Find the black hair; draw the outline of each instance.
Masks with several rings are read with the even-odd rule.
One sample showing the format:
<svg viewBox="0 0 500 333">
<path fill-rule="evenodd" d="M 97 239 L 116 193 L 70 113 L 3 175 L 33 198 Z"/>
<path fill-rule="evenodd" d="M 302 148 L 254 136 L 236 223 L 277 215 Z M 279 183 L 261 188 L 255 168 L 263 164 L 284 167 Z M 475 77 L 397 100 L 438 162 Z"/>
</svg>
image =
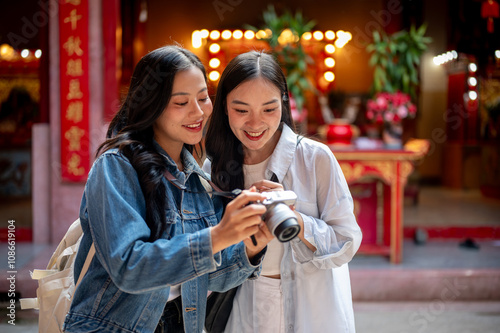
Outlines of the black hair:
<svg viewBox="0 0 500 333">
<path fill-rule="evenodd" d="M 279 89 L 281 96 L 282 109 L 281 122 L 287 124 L 290 128 L 295 129 L 291 113 L 288 88 L 285 76 L 279 64 L 272 55 L 263 52 L 251 51 L 237 56 L 229 62 L 222 74 L 217 89 L 214 106 L 205 141 L 205 149 L 208 157 L 211 161 L 211 171 L 212 181 L 225 191 L 244 188 L 244 178 L 242 167 L 244 158 L 242 144 L 233 133 L 229 125 L 226 101 L 228 94 L 243 82 L 260 77 L 268 81 Z"/>
<path fill-rule="evenodd" d="M 98 148 L 97 155 L 116 147 L 124 156 L 128 158 L 137 173 L 146 204 L 146 222 L 151 231 L 150 240 L 158 239 L 166 229 L 166 220 L 165 211 L 166 207 L 165 186 L 162 180 L 166 168 L 164 159 L 154 147 L 154 135 L 153 126 L 169 103 L 171 96 L 175 77 L 177 73 L 195 66 L 201 70 L 206 80 L 206 74 L 205 69 L 198 57 L 191 52 L 178 46 L 170 45 L 155 50 L 144 56 L 136 65 L 125 101 L 112 120 L 108 128 L 106 141 Z M 192 153 L 195 146 L 185 144 L 184 146 Z"/>
</svg>

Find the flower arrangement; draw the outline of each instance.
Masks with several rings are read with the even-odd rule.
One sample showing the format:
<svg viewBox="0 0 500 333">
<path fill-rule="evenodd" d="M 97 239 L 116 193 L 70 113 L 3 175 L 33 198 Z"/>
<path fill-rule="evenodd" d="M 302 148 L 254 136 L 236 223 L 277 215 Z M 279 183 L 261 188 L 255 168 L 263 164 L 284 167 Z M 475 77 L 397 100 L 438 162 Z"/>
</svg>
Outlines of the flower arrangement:
<svg viewBox="0 0 500 333">
<path fill-rule="evenodd" d="M 398 91 L 394 93 L 382 92 L 376 94 L 373 99 L 368 100 L 366 115 L 369 120 L 378 123 L 400 123 L 405 118 L 414 118 L 416 114 L 416 106 L 412 103 L 409 95 Z"/>
</svg>

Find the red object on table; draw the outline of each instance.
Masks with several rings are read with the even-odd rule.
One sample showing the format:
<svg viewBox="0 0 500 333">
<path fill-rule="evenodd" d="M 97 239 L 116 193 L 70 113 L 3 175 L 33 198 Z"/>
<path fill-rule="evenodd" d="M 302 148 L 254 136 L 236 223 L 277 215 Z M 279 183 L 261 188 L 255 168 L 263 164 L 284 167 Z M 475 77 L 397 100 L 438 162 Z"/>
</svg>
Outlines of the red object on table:
<svg viewBox="0 0 500 333">
<path fill-rule="evenodd" d="M 494 23 L 493 19 L 499 17 L 499 4 L 494 0 L 487 0 L 482 3 L 481 10 L 481 17 L 487 19 L 487 30 L 490 34 L 494 32 Z"/>
<path fill-rule="evenodd" d="M 352 126 L 348 123 L 338 122 L 334 121 L 333 123 L 329 124 L 326 135 L 327 143 L 330 144 L 339 144 L 350 145 L 353 134 Z"/>
</svg>

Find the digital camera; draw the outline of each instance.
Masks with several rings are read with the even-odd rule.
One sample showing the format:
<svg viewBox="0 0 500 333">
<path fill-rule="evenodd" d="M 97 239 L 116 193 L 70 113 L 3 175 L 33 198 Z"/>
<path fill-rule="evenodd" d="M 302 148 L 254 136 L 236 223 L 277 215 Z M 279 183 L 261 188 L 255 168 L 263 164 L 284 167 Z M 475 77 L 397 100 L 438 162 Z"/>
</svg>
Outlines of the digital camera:
<svg viewBox="0 0 500 333">
<path fill-rule="evenodd" d="M 297 196 L 293 191 L 274 191 L 270 192 L 262 192 L 267 197 L 261 203 L 266 206 L 266 212 L 262 216 L 262 220 L 264 221 L 271 232 L 280 242 L 288 242 L 297 236 L 301 229 L 296 216 L 292 209 L 288 206 L 295 204 Z"/>
</svg>

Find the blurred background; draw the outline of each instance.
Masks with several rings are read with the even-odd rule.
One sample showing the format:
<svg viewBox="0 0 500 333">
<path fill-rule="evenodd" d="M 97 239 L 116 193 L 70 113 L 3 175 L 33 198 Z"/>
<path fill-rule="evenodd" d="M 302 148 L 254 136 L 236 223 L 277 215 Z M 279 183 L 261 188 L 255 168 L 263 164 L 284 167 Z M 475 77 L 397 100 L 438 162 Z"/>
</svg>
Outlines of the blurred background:
<svg viewBox="0 0 500 333">
<path fill-rule="evenodd" d="M 355 201 L 355 212 L 364 234 L 362 247 L 352 263 L 353 298 L 360 302 L 424 301 L 441 300 L 446 281 L 468 286 L 453 301 L 497 302 L 500 297 L 499 251 L 500 229 L 500 26 L 498 0 L 445 0 L 261 1 L 231 0 L 197 1 L 125 0 L 23 0 L 2 2 L 0 9 L 0 243 L 6 249 L 9 227 L 14 226 L 19 270 L 17 296 L 33 296 L 37 285 L 29 280 L 28 268 L 44 264 L 72 221 L 77 218 L 83 187 L 97 147 L 104 138 L 107 124 L 119 107 L 125 94 L 136 62 L 148 52 L 168 44 L 177 44 L 195 52 L 206 66 L 212 97 L 225 64 L 238 53 L 262 49 L 275 55 L 286 72 L 294 105 L 293 114 L 299 131 L 330 146 L 342 167 Z M 396 331 L 423 331 L 440 320 L 426 320 L 427 327 L 415 317 L 413 327 L 406 318 Z M 486 322 L 498 324 L 500 310 L 496 306 Z M 377 321 L 369 305 L 359 305 L 369 320 Z M 469 309 L 445 301 L 445 309 Z M 481 305 L 477 313 L 491 309 L 490 303 Z M 408 312 L 421 313 L 420 302 Z M 389 313 L 401 306 L 383 308 Z M 8 282 L 0 281 L 2 293 Z M 395 280 L 399 287 L 389 286 Z"/>
</svg>

